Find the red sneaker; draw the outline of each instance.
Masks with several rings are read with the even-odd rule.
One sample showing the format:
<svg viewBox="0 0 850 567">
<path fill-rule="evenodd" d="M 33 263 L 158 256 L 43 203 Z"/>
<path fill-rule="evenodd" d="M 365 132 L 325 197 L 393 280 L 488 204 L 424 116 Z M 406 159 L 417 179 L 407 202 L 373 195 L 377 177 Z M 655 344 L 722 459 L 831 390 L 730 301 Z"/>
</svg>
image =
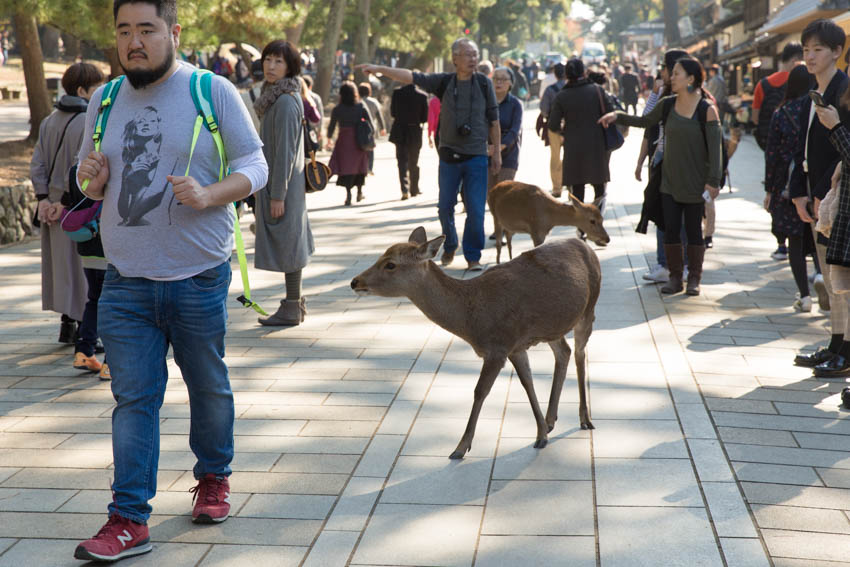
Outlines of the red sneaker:
<svg viewBox="0 0 850 567">
<path fill-rule="evenodd" d="M 227 477 L 218 477 L 214 474 L 209 473 L 199 480 L 198 485 L 189 490 L 194 493 L 193 502 L 195 502 L 192 516 L 195 523 L 217 523 L 225 521 L 229 517 L 230 505 L 230 489 Z"/>
<path fill-rule="evenodd" d="M 149 552 L 153 549 L 149 537 L 149 531 L 146 525 L 136 523 L 114 513 L 106 523 L 93 538 L 85 541 L 77 546 L 74 555 L 76 559 L 95 561 L 116 561 L 124 558 Z"/>
</svg>

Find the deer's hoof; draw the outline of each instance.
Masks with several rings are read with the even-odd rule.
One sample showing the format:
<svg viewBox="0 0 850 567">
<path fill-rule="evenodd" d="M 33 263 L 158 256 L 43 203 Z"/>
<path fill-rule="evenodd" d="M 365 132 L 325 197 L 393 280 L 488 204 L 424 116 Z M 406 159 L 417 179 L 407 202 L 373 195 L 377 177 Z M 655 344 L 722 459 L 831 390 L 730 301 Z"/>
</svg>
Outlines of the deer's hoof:
<svg viewBox="0 0 850 567">
<path fill-rule="evenodd" d="M 548 443 L 548 439 L 546 438 L 542 438 L 544 439 L 539 439 L 535 442 L 534 447 L 534 448 L 541 449 L 546 447 Z"/>
<path fill-rule="evenodd" d="M 556 419 L 550 422 L 549 423 L 547 419 L 547 432 L 552 432 L 555 426 Z"/>
<path fill-rule="evenodd" d="M 449 456 L 449 459 L 454 460 L 458 460 L 463 459 L 464 456 L 466 451 L 465 450 L 457 449 Z"/>
<path fill-rule="evenodd" d="M 595 427 L 589 420 L 581 423 L 581 429 L 584 430 L 591 430 L 595 429 Z"/>
</svg>

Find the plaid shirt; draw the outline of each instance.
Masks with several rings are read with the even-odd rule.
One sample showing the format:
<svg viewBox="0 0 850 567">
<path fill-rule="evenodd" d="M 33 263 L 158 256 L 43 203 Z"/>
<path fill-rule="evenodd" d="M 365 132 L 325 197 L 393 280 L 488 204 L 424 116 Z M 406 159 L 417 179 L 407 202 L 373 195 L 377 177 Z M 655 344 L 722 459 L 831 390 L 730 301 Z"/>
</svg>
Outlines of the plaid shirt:
<svg viewBox="0 0 850 567">
<path fill-rule="evenodd" d="M 843 170 L 838 184 L 839 196 L 838 210 L 832 227 L 827 250 L 827 263 L 840 266 L 850 267 L 850 133 L 844 124 L 840 124 L 829 133 L 829 139 L 841 156 L 843 164 Z"/>
</svg>

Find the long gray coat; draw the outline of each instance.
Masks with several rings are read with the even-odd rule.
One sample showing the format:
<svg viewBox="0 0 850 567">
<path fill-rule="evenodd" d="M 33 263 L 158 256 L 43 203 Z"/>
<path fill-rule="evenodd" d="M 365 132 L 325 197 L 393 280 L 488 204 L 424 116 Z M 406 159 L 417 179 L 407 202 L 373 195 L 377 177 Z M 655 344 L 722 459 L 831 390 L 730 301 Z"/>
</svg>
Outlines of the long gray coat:
<svg viewBox="0 0 850 567">
<path fill-rule="evenodd" d="M 75 164 L 84 133 L 86 101 L 82 98 L 65 95 L 60 102 L 61 106 L 45 119 L 40 126 L 39 139 L 32 156 L 30 174 L 36 195 L 47 195 L 51 203 L 59 202 L 62 196 L 68 189 L 69 170 Z M 64 232 L 58 223 L 49 226 L 42 222 L 41 233 L 42 282 L 42 309 L 67 315 L 76 320 L 81 321 L 87 297 L 87 284 L 83 271 L 83 266 L 75 244 Z M 60 148 L 59 141 L 67 123 L 68 127 Z M 48 181 L 48 173 L 55 158 L 54 170 Z M 77 110 L 84 113 L 78 115 L 68 122 Z"/>
<path fill-rule="evenodd" d="M 286 273 L 300 270 L 306 266 L 315 248 L 307 213 L 305 187 L 306 183 L 304 171 L 305 165 L 302 121 L 303 107 L 300 95 L 282 94 L 268 109 L 261 120 L 260 135 L 269 169 L 268 186 L 256 193 L 256 221 L 255 268 Z M 270 199 L 284 200 L 284 215 L 276 220 L 270 216 Z"/>
<path fill-rule="evenodd" d="M 602 88 L 583 79 L 575 83 L 566 85 L 557 95 L 552 104 L 548 122 L 550 130 L 564 134 L 563 185 L 568 186 L 588 184 L 604 184 L 610 180 L 607 153 L 603 129 L 597 122 L 605 108 L 605 112 L 612 110 L 603 94 L 601 106 L 599 95 Z"/>
</svg>

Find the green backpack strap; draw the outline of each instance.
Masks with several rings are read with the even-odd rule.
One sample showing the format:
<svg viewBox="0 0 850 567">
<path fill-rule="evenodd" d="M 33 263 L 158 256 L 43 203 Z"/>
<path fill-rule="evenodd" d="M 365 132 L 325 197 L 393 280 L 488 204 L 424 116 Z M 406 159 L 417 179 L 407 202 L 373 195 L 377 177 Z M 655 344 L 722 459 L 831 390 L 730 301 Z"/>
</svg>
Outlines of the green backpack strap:
<svg viewBox="0 0 850 567">
<path fill-rule="evenodd" d="M 103 135 L 113 103 L 123 82 L 125 76 L 121 75 L 108 82 L 104 87 L 92 137 L 94 144 L 94 150 L 98 152 L 100 151 Z M 91 180 L 87 179 L 82 184 L 81 191 L 85 192 Z"/>
<path fill-rule="evenodd" d="M 217 148 L 220 160 L 219 181 L 223 180 L 226 174 L 230 173 L 229 167 L 226 167 L 227 159 L 212 99 L 211 85 L 213 73 L 207 70 L 194 70 L 190 80 L 190 88 L 192 99 L 198 114 L 195 122 L 191 147 L 185 175 L 189 175 L 191 161 L 201 129 L 204 128 L 210 132 Z M 243 238 L 238 214 L 236 214 L 234 224 L 234 234 L 244 293 L 236 299 L 246 307 L 251 308 L 263 315 L 268 315 L 259 305 L 251 300 L 251 296 Z"/>
</svg>

